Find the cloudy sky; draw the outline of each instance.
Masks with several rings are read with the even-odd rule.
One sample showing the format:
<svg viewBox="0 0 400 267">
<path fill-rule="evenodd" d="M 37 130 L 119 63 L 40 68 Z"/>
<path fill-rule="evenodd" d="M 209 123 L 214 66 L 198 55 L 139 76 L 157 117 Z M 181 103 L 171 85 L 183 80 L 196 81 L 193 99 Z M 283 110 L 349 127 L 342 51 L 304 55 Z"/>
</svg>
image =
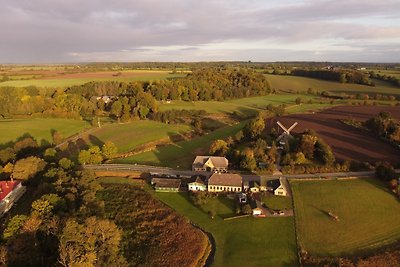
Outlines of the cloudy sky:
<svg viewBox="0 0 400 267">
<path fill-rule="evenodd" d="M 25 0 L 0 0 L 0 63 L 43 63 L 105 61 L 208 61 L 231 60 L 273 61 L 349 61 L 372 62 L 400 62 L 400 0 L 203 0 Z"/>
</svg>

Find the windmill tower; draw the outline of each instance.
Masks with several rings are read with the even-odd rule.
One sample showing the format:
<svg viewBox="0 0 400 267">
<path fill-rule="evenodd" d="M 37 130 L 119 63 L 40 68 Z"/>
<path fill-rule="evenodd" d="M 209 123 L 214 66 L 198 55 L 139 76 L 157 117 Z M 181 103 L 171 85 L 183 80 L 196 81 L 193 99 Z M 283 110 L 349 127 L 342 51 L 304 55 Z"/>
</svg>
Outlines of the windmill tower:
<svg viewBox="0 0 400 267">
<path fill-rule="evenodd" d="M 277 122 L 278 126 L 283 130 L 282 134 L 277 138 L 278 143 L 282 145 L 283 145 L 287 142 L 289 138 L 293 138 L 293 137 L 290 133 L 290 131 L 294 129 L 298 123 L 296 122 L 292 124 L 289 128 L 286 128 L 283 124 L 278 121 Z"/>
</svg>

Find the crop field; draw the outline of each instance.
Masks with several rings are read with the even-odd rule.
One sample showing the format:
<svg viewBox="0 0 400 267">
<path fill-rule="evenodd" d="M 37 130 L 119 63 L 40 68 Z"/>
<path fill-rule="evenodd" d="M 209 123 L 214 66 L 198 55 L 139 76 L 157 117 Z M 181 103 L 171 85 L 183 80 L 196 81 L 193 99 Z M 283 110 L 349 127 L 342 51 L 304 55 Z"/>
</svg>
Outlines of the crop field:
<svg viewBox="0 0 400 267">
<path fill-rule="evenodd" d="M 290 181 L 294 198 L 296 217 L 296 227 L 301 247 L 313 255 L 320 256 L 333 256 L 359 254 L 396 241 L 400 238 L 400 204 L 397 198 L 381 183 L 373 178 L 368 179 L 337 180 L 319 181 Z M 334 220 L 328 213 L 338 216 L 339 221 Z"/>
<path fill-rule="evenodd" d="M 187 141 L 183 141 L 160 147 L 154 150 L 134 155 L 135 156 L 115 160 L 116 163 L 129 163 L 148 164 L 153 165 L 189 169 L 196 155 L 204 154 L 208 154 L 208 149 L 212 142 L 217 139 L 223 139 L 236 133 L 243 128 L 247 121 L 242 122 L 234 125 L 221 128 L 210 133 Z"/>
<path fill-rule="evenodd" d="M 31 118 L 27 119 L 12 119 L 0 120 L 0 143 L 5 143 L 11 141 L 13 141 L 24 134 L 27 133 L 31 135 L 39 142 L 43 139 L 52 142 L 51 131 L 56 129 L 62 136 L 62 137 L 66 138 L 81 131 L 91 126 L 86 121 L 82 121 L 69 119 L 38 118 L 37 118 Z"/>
<path fill-rule="evenodd" d="M 367 133 L 361 131 L 339 121 L 342 119 L 350 119 L 360 121 L 364 121 L 382 111 L 390 112 L 395 119 L 400 120 L 400 108 L 387 106 L 383 107 L 377 106 L 339 106 L 312 114 L 300 114 L 290 115 L 279 118 L 271 119 L 268 123 L 268 128 L 276 127 L 276 119 L 288 127 L 295 122 L 299 122 L 292 132 L 296 133 L 300 133 L 308 129 L 315 130 L 332 148 L 335 155 L 338 159 L 374 162 L 379 161 L 386 161 L 394 163 L 398 162 L 400 158 L 399 154 L 399 150 Z"/>
<path fill-rule="evenodd" d="M 181 133 L 187 132 L 191 129 L 189 125 L 175 124 L 167 124 L 159 122 L 147 120 L 142 120 L 138 121 L 135 121 L 131 123 L 117 124 L 115 123 L 111 124 L 107 124 L 90 133 L 89 141 L 92 141 L 93 144 L 101 144 L 111 140 L 118 148 L 118 152 L 127 152 L 139 146 L 162 139 L 167 139 Z"/>
<path fill-rule="evenodd" d="M 212 266 L 285 266 L 298 266 L 293 218 L 282 218 L 258 219 L 250 217 L 224 221 L 224 217 L 232 216 L 234 212 L 232 200 L 221 198 L 212 199 L 207 203 L 199 207 L 193 205 L 189 198 L 187 193 L 155 193 L 156 197 L 174 209 L 179 213 L 185 216 L 208 232 L 212 234 L 216 242 L 216 253 Z M 212 209 L 216 214 L 215 218 L 211 219 L 206 213 Z"/>
<path fill-rule="evenodd" d="M 82 84 L 93 81 L 123 81 L 127 82 L 134 81 L 143 81 L 160 80 L 170 78 L 184 77 L 187 74 L 173 74 L 169 71 L 132 70 L 127 71 L 112 71 L 73 73 L 64 73 L 61 71 L 41 71 L 39 72 L 31 71 L 24 75 L 33 75 L 39 78 L 33 79 L 26 79 L 16 80 L 11 76 L 12 81 L 0 82 L 0 86 L 24 87 L 28 86 L 47 87 L 65 87 Z M 16 75 L 20 76 L 21 74 Z"/>
<path fill-rule="evenodd" d="M 397 96 L 400 96 L 400 88 L 392 86 L 388 83 L 384 82 L 376 81 L 377 85 L 375 87 L 356 84 L 351 84 L 327 81 L 304 77 L 291 76 L 273 75 L 268 75 L 267 73 L 266 77 L 270 82 L 272 87 L 277 90 L 282 91 L 296 91 L 302 92 L 306 91 L 310 88 L 320 91 L 327 91 L 339 93 L 348 93 L 355 94 L 359 93 L 380 94 L 385 94 Z"/>
</svg>

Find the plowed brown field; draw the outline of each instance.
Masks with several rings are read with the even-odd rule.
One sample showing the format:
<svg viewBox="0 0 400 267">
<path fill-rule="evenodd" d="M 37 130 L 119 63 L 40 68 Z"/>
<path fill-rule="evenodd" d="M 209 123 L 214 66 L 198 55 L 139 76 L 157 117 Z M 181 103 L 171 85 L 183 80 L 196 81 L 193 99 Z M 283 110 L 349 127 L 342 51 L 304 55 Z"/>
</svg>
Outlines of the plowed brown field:
<svg viewBox="0 0 400 267">
<path fill-rule="evenodd" d="M 295 122 L 299 124 L 293 129 L 292 133 L 300 133 L 307 129 L 312 129 L 331 146 L 337 159 L 346 160 L 355 160 L 363 162 L 367 161 L 373 163 L 377 161 L 387 161 L 396 164 L 400 162 L 400 150 L 374 137 L 374 136 L 344 124 L 339 120 L 347 119 L 351 119 L 359 121 L 364 121 L 376 115 L 382 111 L 390 112 L 396 120 L 400 121 L 400 107 L 359 106 L 339 106 L 316 113 L 312 114 L 296 114 L 273 119 L 268 122 L 270 130 L 273 127 L 277 128 L 276 120 L 278 120 L 288 128 Z"/>
</svg>

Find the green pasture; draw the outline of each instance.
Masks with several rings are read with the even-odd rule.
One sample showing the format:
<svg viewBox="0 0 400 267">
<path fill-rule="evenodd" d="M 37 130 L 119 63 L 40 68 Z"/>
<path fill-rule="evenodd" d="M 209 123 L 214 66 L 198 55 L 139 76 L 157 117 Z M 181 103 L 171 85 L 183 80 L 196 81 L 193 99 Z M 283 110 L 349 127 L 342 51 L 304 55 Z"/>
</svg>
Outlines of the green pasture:
<svg viewBox="0 0 400 267">
<path fill-rule="evenodd" d="M 374 179 L 354 179 L 349 180 L 307 181 L 292 181 L 291 183 L 294 199 L 297 232 L 300 246 L 312 255 L 321 256 L 335 256 L 357 254 L 397 241 L 400 237 L 400 204 L 398 199 L 380 182 Z M 329 216 L 329 211 L 337 216 L 340 221 L 336 221 Z"/>
<path fill-rule="evenodd" d="M 160 110 L 162 111 L 175 109 L 180 110 L 184 109 L 187 110 L 205 110 L 209 113 L 225 113 L 227 114 L 235 112 L 242 115 L 254 115 L 258 111 L 269 105 L 278 105 L 285 104 L 289 106 L 296 106 L 295 100 L 300 97 L 305 102 L 309 100 L 313 100 L 316 103 L 322 102 L 316 97 L 311 95 L 301 94 L 272 94 L 270 95 L 244 98 L 224 101 L 225 102 L 213 101 L 196 101 L 192 102 L 184 101 L 171 101 L 170 103 L 160 102 Z M 323 105 L 318 106 L 309 104 L 305 110 L 330 106 L 328 102 L 324 102 Z"/>
<path fill-rule="evenodd" d="M 234 205 L 233 200 L 221 197 L 212 199 L 207 203 L 199 207 L 193 205 L 189 198 L 188 193 L 154 193 L 157 198 L 188 218 L 194 223 L 206 231 L 211 233 L 215 240 L 216 244 L 216 252 L 213 264 L 212 266 L 241 266 L 296 266 L 298 265 L 293 218 L 258 218 L 249 217 L 223 221 L 223 217 L 229 217 L 234 215 Z M 215 212 L 216 216 L 212 220 L 206 213 L 211 210 Z"/>
<path fill-rule="evenodd" d="M 10 119 L 0 120 L 0 143 L 4 143 L 15 140 L 22 135 L 27 133 L 34 137 L 39 142 L 43 139 L 52 142 L 51 130 L 57 130 L 65 138 L 66 138 L 79 132 L 86 128 L 90 127 L 89 123 L 85 121 L 66 119 L 40 118 L 31 118 L 27 119 Z"/>
<path fill-rule="evenodd" d="M 118 152 L 127 152 L 139 146 L 144 145 L 147 143 L 157 141 L 161 139 L 166 139 L 172 136 L 189 131 L 191 127 L 187 125 L 177 124 L 169 124 L 148 120 L 141 120 L 128 123 L 118 124 L 116 123 L 103 125 L 103 126 L 90 133 L 89 140 L 92 144 L 97 145 L 105 143 L 107 141 L 113 142 L 118 148 Z"/>
<path fill-rule="evenodd" d="M 262 201 L 268 208 L 276 210 L 292 209 L 292 200 L 290 197 L 278 196 L 273 195 L 271 196 L 264 196 L 262 197 Z"/>
<path fill-rule="evenodd" d="M 235 134 L 244 127 L 247 121 L 242 122 L 234 125 L 221 128 L 210 133 L 187 141 L 183 141 L 160 147 L 154 150 L 134 155 L 135 156 L 115 160 L 116 163 L 133 163 L 146 164 L 171 167 L 176 168 L 182 168 L 189 169 L 196 155 L 208 154 L 208 149 L 212 142 L 217 139 L 224 139 Z"/>
<path fill-rule="evenodd" d="M 380 94 L 386 94 L 400 96 L 400 88 L 395 87 L 385 82 L 375 81 L 377 85 L 375 87 L 356 84 L 352 84 L 342 83 L 330 81 L 320 80 L 311 78 L 294 76 L 273 75 L 265 74 L 270 83 L 273 88 L 279 91 L 285 91 L 304 92 L 311 88 L 315 90 L 321 91 L 327 91 L 339 93 L 346 93 L 355 94 L 359 93 Z"/>
<path fill-rule="evenodd" d="M 22 80 L 15 80 L 3 82 L 0 83 L 0 86 L 5 87 L 5 86 L 18 87 L 36 86 L 39 87 L 66 87 L 70 86 L 79 85 L 93 81 L 119 81 L 123 82 L 140 81 L 146 81 L 159 80 L 171 78 L 183 77 L 187 74 L 171 74 L 170 71 L 147 71 L 139 70 L 138 75 L 127 77 L 118 76 L 112 77 L 93 77 L 71 78 L 63 78 L 62 76 L 53 78 L 36 79 Z M 128 71 L 122 71 L 125 72 L 136 72 L 133 70 Z M 109 73 L 116 73 L 116 71 L 112 71 L 114 72 Z"/>
</svg>

